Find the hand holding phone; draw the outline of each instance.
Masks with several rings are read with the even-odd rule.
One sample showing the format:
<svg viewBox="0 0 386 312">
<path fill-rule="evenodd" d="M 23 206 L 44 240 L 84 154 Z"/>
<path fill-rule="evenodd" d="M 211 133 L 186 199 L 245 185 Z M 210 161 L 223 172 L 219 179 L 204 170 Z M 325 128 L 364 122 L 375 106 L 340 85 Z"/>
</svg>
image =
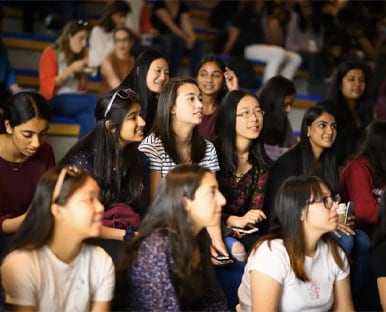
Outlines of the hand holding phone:
<svg viewBox="0 0 386 312">
<path fill-rule="evenodd" d="M 347 206 L 345 214 L 344 223 L 347 224 L 349 220 L 349 217 L 353 215 L 353 202 L 349 201 L 347 204 Z"/>
</svg>

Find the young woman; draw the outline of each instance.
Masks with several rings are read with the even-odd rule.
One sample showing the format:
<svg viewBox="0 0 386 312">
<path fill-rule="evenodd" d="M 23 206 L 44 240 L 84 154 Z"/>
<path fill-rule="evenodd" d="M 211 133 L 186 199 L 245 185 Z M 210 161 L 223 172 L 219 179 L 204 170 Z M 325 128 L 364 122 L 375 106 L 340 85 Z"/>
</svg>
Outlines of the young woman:
<svg viewBox="0 0 386 312">
<path fill-rule="evenodd" d="M 40 59 L 39 70 L 40 93 L 48 99 L 53 108 L 55 114 L 61 116 L 74 118 L 80 125 L 80 130 L 79 137 L 82 137 L 91 130 L 95 122 L 94 113 L 97 97 L 93 94 L 89 94 L 85 93 L 86 89 L 87 77 L 86 69 L 88 61 L 87 56 L 88 23 L 81 21 L 70 21 L 64 28 L 62 33 L 53 45 L 46 48 L 43 53 Z"/>
<path fill-rule="evenodd" d="M 288 22 L 287 33 L 285 40 L 285 48 L 300 54 L 302 58 L 302 67 L 308 70 L 309 64 L 309 60 L 311 56 L 322 48 L 324 44 L 324 27 L 322 21 L 322 17 L 320 5 L 316 2 L 309 0 L 302 0 L 294 5 L 294 9 Z"/>
<path fill-rule="evenodd" d="M 127 250 L 127 258 L 116 275 L 122 279 L 118 285 L 118 298 L 129 303 L 129 311 L 226 311 L 226 302 L 221 289 L 217 283 L 209 258 L 209 240 L 205 227 L 214 225 L 218 223 L 221 215 L 221 207 L 225 204 L 225 200 L 218 188 L 215 174 L 208 169 L 195 164 L 175 166 L 167 175 L 161 184 L 145 218 L 142 223 L 138 234 Z M 120 306 L 118 310 L 122 310 L 125 306 Z"/>
<path fill-rule="evenodd" d="M 114 268 L 111 258 L 101 249 L 84 243 L 85 239 L 98 236 L 102 222 L 103 212 L 103 205 L 98 201 L 99 187 L 94 179 L 76 167 L 65 167 L 61 169 L 52 169 L 43 176 L 38 185 L 29 211 L 21 227 L 15 236 L 12 246 L 12 252 L 5 258 L 1 268 L 2 281 L 6 296 L 6 304 L 10 310 L 47 311 L 53 308 L 62 311 L 108 311 L 114 287 Z"/>
<path fill-rule="evenodd" d="M 171 76 L 174 77 L 178 71 L 182 57 L 187 53 L 190 57 L 190 74 L 193 76 L 199 61 L 202 57 L 202 42 L 196 38 L 192 20 L 189 10 L 189 6 L 185 0 L 157 0 L 153 2 L 151 17 L 151 25 L 159 32 L 155 42 L 159 43 L 162 50 L 169 59 L 171 63 Z"/>
<path fill-rule="evenodd" d="M 369 94 L 369 89 L 370 73 L 369 68 L 365 64 L 358 62 L 346 61 L 338 66 L 331 82 L 329 91 L 326 99 L 319 104 L 334 114 L 340 130 L 336 139 L 336 158 L 338 166 L 343 165 L 348 156 L 355 151 L 358 142 L 363 134 L 366 127 L 373 118 L 373 104 Z"/>
<path fill-rule="evenodd" d="M 51 108 L 45 99 L 39 93 L 31 92 L 21 92 L 12 96 L 5 107 L 4 114 L 0 116 L 0 236 L 0 258 L 7 246 L 12 234 L 17 230 L 23 220 L 32 200 L 36 186 L 42 174 L 54 165 L 55 162 L 52 148 L 49 144 L 45 143 L 49 126 L 49 121 L 51 117 Z"/>
<path fill-rule="evenodd" d="M 148 200 L 149 170 L 149 163 L 146 156 L 137 149 L 144 136 L 143 131 L 145 123 L 142 117 L 142 110 L 134 91 L 127 89 L 119 89 L 114 92 L 110 92 L 101 97 L 97 105 L 95 114 L 97 121 L 96 125 L 92 131 L 75 145 L 70 150 L 61 161 L 62 165 L 75 165 L 80 167 L 95 178 L 101 190 L 100 199 L 105 208 L 103 224 L 101 235 L 103 237 L 122 240 L 125 233 L 125 229 L 130 225 L 138 226 L 146 211 Z"/>
<path fill-rule="evenodd" d="M 283 34 L 278 20 L 274 17 L 267 19 L 264 11 L 265 1 L 261 0 L 256 0 L 252 1 L 245 1 L 233 17 L 226 41 L 221 54 L 244 57 L 249 60 L 257 60 L 265 62 L 266 65 L 262 79 L 264 83 L 272 77 L 280 74 L 291 80 L 301 64 L 301 57 L 297 53 L 286 50 L 282 47 L 282 42 Z"/>
<path fill-rule="evenodd" d="M 260 134 L 263 127 L 263 112 L 255 95 L 245 90 L 234 90 L 224 97 L 218 112 L 218 120 L 216 124 L 217 139 L 215 143 L 221 169 L 217 173 L 220 189 L 228 201 L 223 210 L 223 219 L 227 227 L 244 229 L 256 225 L 265 220 L 266 216 L 263 210 L 263 204 L 268 173 L 271 163 L 265 153 L 263 144 L 260 138 Z M 241 240 L 248 251 L 258 236 L 264 231 L 262 227 L 258 233 L 243 235 L 236 230 L 230 231 L 230 235 L 242 236 Z"/>
<path fill-rule="evenodd" d="M 198 133 L 197 125 L 201 123 L 203 114 L 203 106 L 200 100 L 200 91 L 196 82 L 193 78 L 173 78 L 164 86 L 159 97 L 158 106 L 154 127 L 154 131 L 147 136 L 139 146 L 139 150 L 146 154 L 150 161 L 150 198 L 153 198 L 156 191 L 160 184 L 162 178 L 164 178 L 169 171 L 179 164 L 184 164 L 197 163 L 209 169 L 214 172 L 219 170 L 219 166 L 216 151 L 212 143 L 202 138 Z M 216 230 L 212 229 L 211 234 L 214 246 L 223 254 L 227 255 L 228 253 L 222 240 L 220 228 L 216 226 Z"/>
<path fill-rule="evenodd" d="M 263 208 L 263 204 L 268 173 L 271 164 L 269 159 L 265 153 L 263 144 L 260 138 L 260 133 L 263 127 L 263 114 L 264 114 L 255 95 L 245 90 L 233 90 L 225 96 L 218 110 L 218 117 L 216 125 L 217 138 L 215 143 L 219 159 L 220 169 L 217 173 L 217 177 L 220 189 L 227 201 L 222 213 L 225 241 L 228 249 L 236 261 L 231 267 L 217 268 L 218 278 L 228 298 L 228 306 L 233 310 L 237 303 L 237 290 L 241 281 L 247 252 L 258 238 L 267 230 L 267 222 L 263 222 L 266 218 Z M 258 232 L 246 234 L 242 231 L 251 228 L 259 227 Z"/>
<path fill-rule="evenodd" d="M 157 101 L 163 87 L 169 79 L 169 64 L 166 58 L 159 52 L 155 50 L 146 50 L 137 57 L 134 67 L 128 76 L 124 80 L 120 86 L 121 89 L 130 88 L 136 92 L 140 100 L 142 106 L 142 110 L 146 126 L 144 130 L 146 136 L 149 134 L 152 127 L 157 108 Z"/>
<path fill-rule="evenodd" d="M 337 228 L 337 215 L 338 201 L 330 189 L 320 178 L 313 176 L 300 176 L 288 178 L 278 192 L 275 204 L 277 219 L 269 234 L 261 239 L 254 248 L 249 257 L 238 293 L 240 301 L 237 311 L 295 311 L 308 310 L 327 311 L 332 309 L 336 311 L 354 311 L 351 298 L 349 273 L 350 269 L 346 256 L 329 233 Z"/>
<path fill-rule="evenodd" d="M 132 34 L 127 27 L 120 27 L 113 30 L 114 50 L 105 57 L 102 62 L 101 67 L 102 84 L 99 93 L 101 95 L 118 87 L 121 83 L 134 67 L 135 59 L 131 51 L 133 44 L 134 39 Z"/>
<path fill-rule="evenodd" d="M 97 67 L 101 65 L 104 58 L 105 57 L 114 50 L 113 30 L 116 28 L 125 26 L 126 22 L 127 16 L 131 11 L 131 7 L 127 1 L 118 0 L 114 0 L 107 6 L 100 20 L 97 25 L 93 27 L 90 35 L 89 46 L 89 60 L 88 64 L 93 67 Z"/>
<path fill-rule="evenodd" d="M 278 190 L 285 179 L 291 176 L 304 175 L 314 175 L 322 178 L 335 195 L 340 191 L 340 186 L 337 167 L 335 163 L 335 155 L 334 150 L 336 145 L 335 141 L 337 134 L 337 124 L 333 115 L 319 106 L 315 106 L 308 109 L 305 113 L 302 121 L 300 142 L 276 161 L 270 171 L 267 186 L 265 208 L 271 215 L 271 220 L 277 218 L 274 209 L 275 200 Z M 355 217 L 351 217 L 349 224 L 342 223 L 338 223 L 337 230 L 333 235 L 346 252 L 353 257 L 354 263 L 352 269 L 352 282 L 353 292 L 356 296 L 359 291 L 366 265 L 370 243 L 369 238 L 364 232 L 358 229 L 353 230 Z"/>
<path fill-rule="evenodd" d="M 216 136 L 215 127 L 218 111 L 218 107 L 222 99 L 226 93 L 226 88 L 230 91 L 238 89 L 238 79 L 234 72 L 228 68 L 220 58 L 214 55 L 208 55 L 201 60 L 198 66 L 196 77 L 196 79 L 202 95 L 201 99 L 203 106 L 203 119 L 198 128 L 199 134 L 204 138 L 213 142 Z"/>
<path fill-rule="evenodd" d="M 276 160 L 291 147 L 295 145 L 297 141 L 288 117 L 290 111 L 295 100 L 296 90 L 293 82 L 282 76 L 274 76 L 265 83 L 263 87 L 259 90 L 258 95 L 259 102 L 265 113 L 266 111 L 264 126 L 261 133 L 265 149 L 268 155 L 272 160 Z"/>
<path fill-rule="evenodd" d="M 386 163 L 385 159 L 386 145 L 386 121 L 374 121 L 366 128 L 364 139 L 354 157 L 348 161 L 346 165 L 341 172 L 342 198 L 346 201 L 352 201 L 354 204 L 354 209 L 356 220 L 356 225 L 367 232 L 371 238 L 373 229 L 377 221 L 379 212 L 379 203 L 386 186 Z"/>
</svg>

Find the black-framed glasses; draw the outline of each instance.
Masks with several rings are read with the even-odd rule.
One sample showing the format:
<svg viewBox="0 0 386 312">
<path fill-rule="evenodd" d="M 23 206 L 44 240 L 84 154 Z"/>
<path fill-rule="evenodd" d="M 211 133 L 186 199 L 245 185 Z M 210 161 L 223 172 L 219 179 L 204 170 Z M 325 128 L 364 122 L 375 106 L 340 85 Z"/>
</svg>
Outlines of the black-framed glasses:
<svg viewBox="0 0 386 312">
<path fill-rule="evenodd" d="M 81 169 L 75 166 L 66 166 L 64 167 L 63 167 L 58 176 L 58 178 L 54 188 L 53 194 L 51 202 L 53 205 L 58 199 L 63 186 L 64 180 L 66 175 L 69 175 L 73 177 L 77 177 L 81 175 Z"/>
<path fill-rule="evenodd" d="M 110 111 L 114 101 L 118 95 L 121 99 L 135 98 L 136 92 L 129 88 L 127 89 L 121 89 L 116 91 L 112 97 L 106 108 L 106 110 L 104 114 L 104 118 L 106 118 L 106 117 Z"/>
<path fill-rule="evenodd" d="M 260 108 L 255 108 L 251 110 L 244 110 L 239 113 L 236 114 L 236 117 L 243 117 L 245 119 L 249 119 L 252 115 L 252 114 L 257 117 L 259 115 L 264 116 L 265 112 Z"/>
<path fill-rule="evenodd" d="M 341 198 L 339 194 L 335 194 L 335 195 L 326 196 L 322 196 L 318 198 L 314 198 L 313 200 L 308 200 L 307 199 L 306 204 L 309 205 L 317 203 L 323 203 L 326 209 L 330 210 L 331 209 L 332 209 L 334 203 L 340 204 L 339 203 L 341 200 Z"/>
</svg>

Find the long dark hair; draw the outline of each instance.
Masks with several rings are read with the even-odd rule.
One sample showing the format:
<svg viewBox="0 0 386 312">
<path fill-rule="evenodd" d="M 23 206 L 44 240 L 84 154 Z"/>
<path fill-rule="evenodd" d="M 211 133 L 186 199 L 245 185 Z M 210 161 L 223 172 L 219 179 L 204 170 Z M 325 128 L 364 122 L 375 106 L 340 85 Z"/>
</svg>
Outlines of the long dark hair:
<svg viewBox="0 0 386 312">
<path fill-rule="evenodd" d="M 285 247 L 288 254 L 291 267 L 297 277 L 304 282 L 311 280 L 305 270 L 304 265 L 306 248 L 303 227 L 300 216 L 304 209 L 308 209 L 307 204 L 307 200 L 322 196 L 322 185 L 327 185 L 323 180 L 315 176 L 302 175 L 290 177 L 286 179 L 279 190 L 275 199 L 275 217 L 270 229 L 270 233 L 262 237 L 256 244 L 251 253 L 257 250 L 263 241 L 268 241 L 270 247 L 270 241 L 276 239 L 282 239 Z M 324 233 L 320 239 L 327 243 L 337 265 L 343 270 L 344 268 L 344 259 L 340 256 L 341 249 L 330 233 Z"/>
<path fill-rule="evenodd" d="M 128 297 L 131 281 L 131 268 L 137 259 L 140 246 L 145 239 L 155 233 L 168 237 L 171 247 L 171 255 L 176 266 L 170 269 L 171 278 L 182 310 L 200 310 L 200 302 L 199 298 L 203 296 L 214 280 L 211 264 L 209 258 L 209 237 L 205 229 L 195 234 L 190 219 L 184 206 L 184 198 L 193 199 L 196 191 L 200 186 L 204 175 L 210 173 L 210 169 L 195 164 L 177 166 L 169 172 L 162 182 L 148 211 L 140 226 L 138 234 L 127 248 L 125 255 L 117 270 L 117 296 L 124 301 Z M 194 253 L 198 249 L 201 256 L 200 264 L 197 268 L 193 266 Z"/>
<path fill-rule="evenodd" d="M 104 31 L 108 33 L 112 31 L 116 27 L 112 19 L 112 15 L 119 13 L 123 15 L 127 15 L 131 12 L 131 8 L 129 4 L 125 1 L 120 0 L 116 0 L 111 3 L 111 4 L 107 6 L 99 22 L 99 25 L 103 27 Z"/>
<path fill-rule="evenodd" d="M 369 160 L 374 178 L 375 184 L 380 186 L 386 184 L 386 121 L 377 120 L 372 122 L 367 126 L 364 137 L 361 144 L 360 144 L 357 152 L 353 158 L 356 159 L 364 155 Z"/>
<path fill-rule="evenodd" d="M 337 167 L 335 157 L 334 143 L 331 148 L 326 148 L 322 153 L 319 160 L 319 166 L 315 168 L 315 160 L 311 144 L 308 135 L 308 127 L 318 118 L 324 113 L 332 114 L 319 106 L 308 108 L 304 115 L 301 126 L 301 134 L 300 141 L 295 148 L 300 149 L 301 157 L 301 170 L 302 174 L 313 175 L 318 176 L 324 180 L 328 185 L 331 190 L 335 193 L 339 192 L 340 187 Z"/>
<path fill-rule="evenodd" d="M 258 101 L 257 97 L 252 93 L 247 90 L 240 89 L 238 90 L 233 90 L 226 95 L 222 101 L 218 111 L 218 115 L 216 123 L 216 129 L 217 137 L 215 143 L 221 168 L 224 172 L 236 173 L 238 165 L 236 146 L 236 132 L 235 128 L 237 107 L 239 103 L 244 97 L 249 96 L 254 98 Z M 266 154 L 261 137 L 260 136 L 253 141 L 250 150 L 248 162 L 262 169 L 267 170 L 271 167 L 271 162 Z"/>
<path fill-rule="evenodd" d="M 301 9 L 302 4 L 301 3 L 297 3 L 294 8 L 296 13 L 298 14 L 298 26 L 302 33 L 305 33 L 307 30 L 307 28 L 310 28 L 314 34 L 318 35 L 321 31 L 322 26 L 321 17 L 321 13 L 320 15 L 321 9 L 319 4 L 313 1 L 308 0 L 306 1 L 302 1 L 308 4 L 311 8 L 312 9 L 312 13 L 311 24 L 308 24 L 308 21 L 304 15 Z"/>
<path fill-rule="evenodd" d="M 285 97 L 293 95 L 296 96 L 296 90 L 293 82 L 286 78 L 279 75 L 280 76 L 275 76 L 268 80 L 258 94 L 259 103 L 265 112 L 264 121 L 264 126 L 261 135 L 264 141 L 264 143 L 272 145 L 281 145 L 284 143 L 287 130 L 290 125 L 287 115 L 283 110 L 283 106 Z"/>
<path fill-rule="evenodd" d="M 214 63 L 218 66 L 222 73 L 225 73 L 226 69 L 226 64 L 221 58 L 216 55 L 212 54 L 207 55 L 201 59 L 196 69 L 195 76 L 198 77 L 199 72 L 202 66 L 203 66 L 207 63 L 213 62 Z M 223 76 L 223 83 L 222 88 L 217 94 L 217 101 L 219 104 L 224 96 L 225 96 L 226 92 L 225 79 Z"/>
<path fill-rule="evenodd" d="M 93 174 L 100 188 L 100 196 L 101 200 L 106 210 L 112 204 L 118 201 L 125 202 L 137 210 L 144 206 L 146 202 L 146 192 L 144 182 L 145 170 L 137 149 L 139 143 L 136 142 L 128 144 L 121 150 L 119 142 L 121 128 L 128 111 L 134 104 L 139 104 L 139 100 L 134 93 L 128 98 L 123 99 L 119 96 L 116 96 L 112 105 L 106 116 L 105 115 L 107 107 L 113 96 L 116 90 L 107 93 L 100 98 L 95 109 L 96 125 L 90 133 L 71 148 L 60 162 L 64 165 L 72 161 L 70 160 L 81 151 L 88 150 L 93 152 Z"/>
<path fill-rule="evenodd" d="M 383 192 L 380 203 L 379 208 L 377 222 L 374 229 L 374 233 L 372 239 L 372 246 L 375 247 L 379 244 L 386 240 L 386 192 Z"/>
<path fill-rule="evenodd" d="M 167 58 L 162 54 L 156 50 L 146 50 L 139 55 L 136 60 L 134 67 L 129 74 L 123 81 L 120 86 L 120 88 L 132 88 L 137 94 L 141 102 L 143 113 L 144 118 L 146 122 L 145 131 L 145 135 L 147 135 L 151 128 L 154 120 L 157 108 L 157 99 L 159 95 L 152 92 L 148 89 L 146 79 L 150 66 L 154 60 L 163 59 L 168 63 Z"/>
<path fill-rule="evenodd" d="M 327 98 L 329 100 L 334 104 L 334 114 L 341 127 L 344 128 L 345 126 L 342 122 L 346 122 L 352 115 L 348 105 L 348 102 L 341 91 L 343 78 L 350 70 L 357 69 L 361 70 L 364 74 L 366 87 L 363 95 L 358 100 L 356 109 L 363 125 L 364 128 L 373 118 L 373 106 L 371 102 L 370 91 L 370 85 L 371 71 L 368 65 L 361 62 L 351 61 L 345 61 L 338 66 L 334 74 L 328 91 Z"/>
<path fill-rule="evenodd" d="M 0 113 L 0 133 L 6 133 L 5 124 L 5 120 L 8 120 L 10 125 L 12 128 L 28 121 L 34 118 L 43 119 L 49 121 L 52 115 L 52 111 L 51 107 L 45 98 L 41 94 L 34 92 L 25 91 L 16 94 L 11 97 L 6 103 L 4 107 L 4 111 L 2 115 Z"/>
<path fill-rule="evenodd" d="M 52 237 L 55 225 L 54 218 L 51 211 L 52 200 L 54 189 L 61 171 L 63 167 L 57 166 L 44 173 L 39 182 L 29 210 L 24 221 L 21 225 L 19 229 L 15 234 L 11 246 L 11 250 L 22 249 L 22 248 L 30 250 L 38 249 L 47 243 Z M 63 184 L 57 199 L 56 203 L 60 205 L 65 205 L 72 196 L 85 182 L 88 176 L 86 173 L 79 169 L 76 175 L 65 174 Z"/>
<path fill-rule="evenodd" d="M 185 84 L 194 84 L 198 87 L 197 82 L 192 78 L 172 78 L 164 86 L 159 97 L 157 111 L 153 129 L 156 137 L 160 138 L 166 152 L 176 164 L 182 163 L 181 157 L 178 153 L 174 130 L 173 131 L 172 123 L 171 112 L 176 103 L 178 88 Z M 206 144 L 205 140 L 198 134 L 198 127 L 194 127 L 191 142 L 191 161 L 194 163 L 198 163 L 205 157 Z"/>
</svg>

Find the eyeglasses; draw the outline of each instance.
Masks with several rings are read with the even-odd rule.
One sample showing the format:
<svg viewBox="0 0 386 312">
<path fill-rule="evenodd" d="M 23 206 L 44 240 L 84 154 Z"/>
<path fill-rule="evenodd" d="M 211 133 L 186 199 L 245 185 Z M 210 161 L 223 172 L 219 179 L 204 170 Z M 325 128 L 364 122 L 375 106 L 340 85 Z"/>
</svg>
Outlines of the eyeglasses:
<svg viewBox="0 0 386 312">
<path fill-rule="evenodd" d="M 259 108 L 255 108 L 251 110 L 245 110 L 241 112 L 236 114 L 236 117 L 243 117 L 245 119 L 249 119 L 252 115 L 252 114 L 257 117 L 259 115 L 264 116 L 265 112 Z"/>
<path fill-rule="evenodd" d="M 57 201 L 63 186 L 64 181 L 65 177 L 67 174 L 73 177 L 77 177 L 81 175 L 81 171 L 78 167 L 74 166 L 65 166 L 60 172 L 56 183 L 54 189 L 51 203 L 53 204 Z"/>
<path fill-rule="evenodd" d="M 341 200 L 341 198 L 339 194 L 334 194 L 336 195 L 324 196 L 311 200 L 307 200 L 305 204 L 309 205 L 317 203 L 323 203 L 326 209 L 330 210 L 331 209 L 332 209 L 334 203 L 340 204 L 339 203 Z"/>
<path fill-rule="evenodd" d="M 124 89 L 118 90 L 115 92 L 107 106 L 106 110 L 104 114 L 104 118 L 106 118 L 106 117 L 110 111 L 113 103 L 116 98 L 116 96 L 118 96 L 122 99 L 134 98 L 136 94 L 132 89 L 128 88 L 129 89 Z"/>
</svg>

